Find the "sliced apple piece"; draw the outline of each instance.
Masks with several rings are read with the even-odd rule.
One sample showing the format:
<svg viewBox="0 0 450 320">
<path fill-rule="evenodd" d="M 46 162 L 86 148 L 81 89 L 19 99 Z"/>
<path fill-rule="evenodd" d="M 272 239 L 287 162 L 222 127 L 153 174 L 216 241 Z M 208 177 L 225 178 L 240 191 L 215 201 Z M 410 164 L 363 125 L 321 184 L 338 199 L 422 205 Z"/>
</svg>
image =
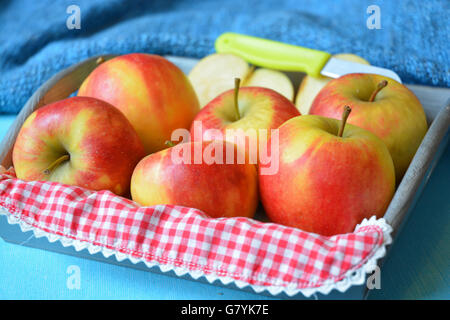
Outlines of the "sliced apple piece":
<svg viewBox="0 0 450 320">
<path fill-rule="evenodd" d="M 214 53 L 200 60 L 194 67 L 189 74 L 188 77 L 191 82 L 199 100 L 201 108 L 204 106 L 214 98 L 225 91 L 234 88 L 234 84 L 235 78 L 240 78 L 243 82 L 252 70 L 247 62 L 240 57 L 232 54 L 220 53 Z"/>
<path fill-rule="evenodd" d="M 245 87 L 254 86 L 263 87 L 271 89 L 279 93 L 287 98 L 292 102 L 294 98 L 294 88 L 292 83 L 288 76 L 282 72 L 270 69 L 259 68 L 249 75 L 243 84 Z"/>
<path fill-rule="evenodd" d="M 349 53 L 340 53 L 342 54 L 337 54 L 333 56 L 336 58 L 342 59 L 344 60 L 362 64 L 370 65 L 370 63 L 368 61 L 361 57 L 357 55 Z"/>
<path fill-rule="evenodd" d="M 303 79 L 300 85 L 295 102 L 297 108 L 302 115 L 308 114 L 312 103 L 314 99 L 319 92 L 331 79 L 327 77 L 322 76 L 318 78 L 312 77 L 307 75 Z M 370 65 L 370 63 L 364 59 L 356 55 L 347 53 L 333 55 L 334 57 L 353 62 Z"/>
</svg>

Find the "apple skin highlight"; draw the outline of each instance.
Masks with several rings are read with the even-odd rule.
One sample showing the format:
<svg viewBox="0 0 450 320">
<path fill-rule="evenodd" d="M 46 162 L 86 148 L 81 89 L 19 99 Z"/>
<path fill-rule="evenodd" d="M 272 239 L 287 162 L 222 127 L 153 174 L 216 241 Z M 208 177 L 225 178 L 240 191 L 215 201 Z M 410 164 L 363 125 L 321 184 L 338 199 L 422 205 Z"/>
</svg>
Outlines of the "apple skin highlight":
<svg viewBox="0 0 450 320">
<path fill-rule="evenodd" d="M 106 102 L 97 99 L 85 97 L 72 97 L 40 108 L 31 114 L 24 123 L 18 135 L 13 151 L 13 163 L 18 178 L 31 181 L 39 180 L 59 182 L 70 185 L 75 185 L 94 190 L 109 190 L 119 195 L 128 195 L 131 175 L 135 166 L 141 158 L 145 156 L 143 145 L 129 122 L 121 112 Z M 46 174 L 45 172 L 54 161 L 65 155 L 69 155 L 69 160 L 63 162 Z"/>
<path fill-rule="evenodd" d="M 382 217 L 395 191 L 395 175 L 392 160 L 386 147 L 380 139 L 366 130 L 347 124 L 342 138 L 337 136 L 340 121 L 318 116 L 306 115 L 289 120 L 279 128 L 280 157 L 278 174 L 272 175 L 259 175 L 260 196 L 267 215 L 274 222 L 327 236 L 344 233 L 352 232 L 357 224 L 365 218 L 373 216 Z M 265 165 L 260 165 L 260 171 Z"/>
<path fill-rule="evenodd" d="M 123 112 L 135 129 L 143 143 L 147 154 L 166 148 L 165 141 L 170 140 L 172 132 L 176 129 L 182 128 L 189 129 L 192 121 L 200 108 L 197 97 L 188 79 L 180 69 L 165 58 L 155 55 L 134 53 L 120 56 L 107 61 L 101 64 L 85 79 L 78 92 L 78 96 L 86 96 L 98 98 L 111 104 Z"/>
</svg>

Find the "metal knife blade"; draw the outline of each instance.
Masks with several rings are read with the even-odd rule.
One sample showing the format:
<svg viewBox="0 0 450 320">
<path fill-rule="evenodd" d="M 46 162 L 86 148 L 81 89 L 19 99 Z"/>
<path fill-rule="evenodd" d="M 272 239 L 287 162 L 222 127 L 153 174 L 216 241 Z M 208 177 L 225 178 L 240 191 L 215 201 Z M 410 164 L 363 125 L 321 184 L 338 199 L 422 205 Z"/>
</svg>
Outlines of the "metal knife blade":
<svg viewBox="0 0 450 320">
<path fill-rule="evenodd" d="M 337 78 L 346 74 L 353 73 L 368 73 L 377 74 L 394 79 L 395 80 L 400 83 L 402 83 L 401 79 L 396 73 L 391 70 L 374 66 L 361 64 L 340 59 L 331 57 L 322 69 L 321 71 L 321 75 L 333 78 Z"/>
</svg>

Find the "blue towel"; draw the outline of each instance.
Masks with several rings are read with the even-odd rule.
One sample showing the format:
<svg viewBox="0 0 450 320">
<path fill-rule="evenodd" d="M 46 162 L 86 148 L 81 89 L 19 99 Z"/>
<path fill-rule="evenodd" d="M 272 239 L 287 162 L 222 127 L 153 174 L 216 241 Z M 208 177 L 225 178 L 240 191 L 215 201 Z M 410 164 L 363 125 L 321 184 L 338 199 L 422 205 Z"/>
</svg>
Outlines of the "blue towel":
<svg viewBox="0 0 450 320">
<path fill-rule="evenodd" d="M 201 57 L 214 52 L 214 39 L 223 32 L 232 31 L 262 37 L 335 53 L 351 52 L 366 58 L 371 64 L 392 69 L 399 74 L 404 82 L 449 87 L 450 83 L 449 60 L 449 42 L 450 29 L 448 0 L 434 1 L 322 0 L 318 1 L 284 0 L 271 1 L 257 0 L 200 1 L 178 0 L 131 1 L 119 0 L 108 1 L 90 0 L 50 1 L 0 0 L 0 113 L 17 113 L 36 89 L 58 71 L 91 56 L 108 53 L 123 54 L 133 52 L 142 52 L 197 57 Z M 65 11 L 73 3 L 80 8 L 80 29 L 68 29 L 66 23 L 71 14 Z M 375 20 L 376 11 L 368 11 L 369 5 L 378 5 L 380 20 Z M 367 25 L 381 27 L 381 29 L 369 29 Z"/>
</svg>

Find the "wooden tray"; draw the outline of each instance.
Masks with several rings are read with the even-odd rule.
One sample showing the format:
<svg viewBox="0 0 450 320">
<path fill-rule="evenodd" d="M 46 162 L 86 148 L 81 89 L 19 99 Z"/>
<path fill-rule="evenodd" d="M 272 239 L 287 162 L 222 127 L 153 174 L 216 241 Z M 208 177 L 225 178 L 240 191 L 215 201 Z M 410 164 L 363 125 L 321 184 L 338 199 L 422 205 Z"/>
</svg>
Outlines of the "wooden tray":
<svg viewBox="0 0 450 320">
<path fill-rule="evenodd" d="M 430 127 L 421 144 L 406 173 L 397 189 L 384 217 L 393 228 L 394 241 L 428 180 L 434 167 L 442 153 L 449 139 L 450 111 L 450 89 L 429 87 L 413 85 L 407 85 L 417 96 L 424 107 Z M 6 135 L 0 147 L 0 164 L 7 168 L 12 165 L 12 151 L 15 139 L 25 119 L 35 110 L 44 105 L 66 98 L 77 91 L 83 81 L 98 64 L 98 57 L 93 57 L 59 72 L 40 87 L 27 102 Z M 30 238 L 30 232 L 21 232 L 19 225 L 10 225 L 5 218 L 0 218 L 0 235 L 5 241 L 76 256 L 153 272 L 162 273 L 157 267 L 149 268 L 142 263 L 134 264 L 127 260 L 119 262 L 114 257 L 106 258 L 100 253 L 94 254 L 84 251 L 77 252 L 73 247 L 65 247 L 59 242 L 50 243 L 46 238 Z M 351 287 L 344 294 L 335 290 L 326 296 L 318 294 L 318 298 L 333 299 L 363 299 L 367 294 L 368 290 L 365 285 Z M 187 73 L 193 67 L 198 60 L 184 57 L 166 57 Z M 299 73 L 288 73 L 297 89 L 303 75 Z M 113 55 L 106 55 L 101 58 L 108 61 Z M 208 283 L 206 279 L 201 278 L 195 281 Z M 238 290 L 253 291 L 250 287 Z M 291 298 L 305 298 L 300 294 Z M 193 280 L 188 275 L 181 278 Z M 176 276 L 174 272 L 163 273 Z M 226 286 L 238 288 L 234 284 Z M 288 298 L 283 293 L 280 297 Z M 219 285 L 224 286 L 220 282 L 215 282 Z M 265 291 L 265 295 L 271 295 Z"/>
</svg>

